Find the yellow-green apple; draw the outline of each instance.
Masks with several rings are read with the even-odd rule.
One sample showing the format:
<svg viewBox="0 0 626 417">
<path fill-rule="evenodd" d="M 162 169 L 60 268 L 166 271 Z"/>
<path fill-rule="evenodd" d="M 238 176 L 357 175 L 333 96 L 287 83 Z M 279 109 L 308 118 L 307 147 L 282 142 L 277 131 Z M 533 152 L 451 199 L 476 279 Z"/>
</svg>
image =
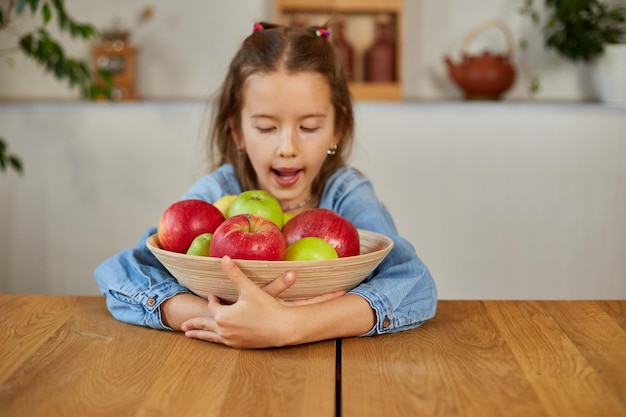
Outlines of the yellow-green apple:
<svg viewBox="0 0 626 417">
<path fill-rule="evenodd" d="M 357 255 L 360 255 L 360 241 L 358 231 L 354 225 L 346 218 L 329 209 L 321 208 L 313 208 L 297 215 L 286 224 L 282 229 L 287 247 L 296 241 L 305 237 L 316 237 L 321 238 L 328 242 L 336 251 L 339 258 Z"/>
<path fill-rule="evenodd" d="M 266 218 L 274 222 L 281 229 L 284 223 L 283 211 L 277 199 L 269 192 L 262 190 L 249 190 L 241 193 L 233 200 L 229 208 L 228 217 L 230 217 L 241 214 L 252 214 Z"/>
<path fill-rule="evenodd" d="M 284 224 L 285 224 L 295 216 L 294 214 L 286 212 L 284 212 L 283 219 L 284 219 L 283 226 L 284 228 Z"/>
<path fill-rule="evenodd" d="M 228 217 L 228 211 L 232 201 L 237 198 L 238 194 L 229 194 L 220 198 L 213 203 L 217 208 L 221 211 L 225 218 Z"/>
<path fill-rule="evenodd" d="M 224 220 L 222 213 L 212 204 L 202 200 L 194 199 L 180 200 L 170 205 L 163 213 L 160 218 L 157 229 L 159 242 L 162 248 L 166 250 L 181 253 L 186 253 L 193 240 L 199 235 L 203 233 L 213 233 Z"/>
<path fill-rule="evenodd" d="M 309 260 L 321 260 L 338 258 L 336 250 L 327 242 L 323 239 L 316 237 L 305 237 L 294 242 L 286 248 L 284 260 L 286 261 Z"/>
<path fill-rule="evenodd" d="M 212 239 L 213 233 L 202 233 L 193 240 L 186 253 L 187 255 L 202 256 L 210 256 L 210 244 Z"/>
<path fill-rule="evenodd" d="M 257 260 L 278 261 L 283 260 L 286 246 L 281 230 L 275 223 L 266 218 L 252 214 L 246 213 L 232 216 L 226 219 L 214 232 L 210 247 L 210 256 L 220 258 L 227 255 L 234 259 Z"/>
</svg>

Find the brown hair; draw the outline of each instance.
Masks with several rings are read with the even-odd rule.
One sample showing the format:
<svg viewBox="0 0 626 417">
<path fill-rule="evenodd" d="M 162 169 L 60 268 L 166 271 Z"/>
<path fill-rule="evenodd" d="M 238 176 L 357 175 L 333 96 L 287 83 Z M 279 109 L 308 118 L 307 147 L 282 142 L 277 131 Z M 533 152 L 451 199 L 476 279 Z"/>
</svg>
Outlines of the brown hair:
<svg viewBox="0 0 626 417">
<path fill-rule="evenodd" d="M 213 162 L 214 168 L 225 163 L 231 163 L 244 191 L 258 188 L 256 174 L 246 154 L 239 151 L 231 133 L 231 120 L 235 121 L 233 127 L 241 132 L 241 114 L 243 103 L 243 86 L 250 75 L 257 73 L 270 73 L 281 70 L 291 74 L 304 71 L 318 73 L 324 76 L 328 82 L 335 114 L 335 130 L 342 133 L 336 154 L 327 157 L 312 187 L 313 199 L 318 202 L 325 183 L 336 170 L 346 165 L 352 146 L 354 131 L 354 118 L 352 106 L 352 100 L 341 65 L 332 45 L 325 36 L 316 33 L 321 27 L 300 28 L 261 22 L 255 26 L 255 31 L 246 38 L 231 62 L 227 75 L 216 98 L 211 129 L 209 137 L 209 160 Z"/>
</svg>

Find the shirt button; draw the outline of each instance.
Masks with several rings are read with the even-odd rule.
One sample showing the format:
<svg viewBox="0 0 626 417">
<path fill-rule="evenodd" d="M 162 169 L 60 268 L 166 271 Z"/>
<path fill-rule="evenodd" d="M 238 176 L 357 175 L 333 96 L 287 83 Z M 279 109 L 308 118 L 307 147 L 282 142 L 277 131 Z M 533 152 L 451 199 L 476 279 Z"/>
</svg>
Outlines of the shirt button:
<svg viewBox="0 0 626 417">
<path fill-rule="evenodd" d="M 385 329 L 389 327 L 390 323 L 390 322 L 389 318 L 385 317 L 385 319 L 384 319 L 382 324 Z"/>
<path fill-rule="evenodd" d="M 147 301 L 147 305 L 151 307 L 155 305 L 156 304 L 156 300 L 153 298 L 149 298 Z"/>
</svg>

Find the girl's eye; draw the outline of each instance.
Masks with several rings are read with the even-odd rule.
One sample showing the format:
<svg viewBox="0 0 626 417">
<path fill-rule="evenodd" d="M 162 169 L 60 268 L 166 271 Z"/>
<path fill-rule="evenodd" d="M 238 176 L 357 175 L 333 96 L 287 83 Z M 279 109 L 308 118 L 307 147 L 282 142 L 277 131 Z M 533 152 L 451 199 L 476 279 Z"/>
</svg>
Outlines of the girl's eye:
<svg viewBox="0 0 626 417">
<path fill-rule="evenodd" d="M 257 130 L 261 133 L 269 133 L 273 131 L 274 129 L 273 127 L 265 128 L 261 127 L 257 127 Z"/>
<path fill-rule="evenodd" d="M 309 127 L 301 126 L 301 128 L 304 132 L 311 133 L 312 133 L 318 130 L 320 128 L 316 127 Z"/>
</svg>

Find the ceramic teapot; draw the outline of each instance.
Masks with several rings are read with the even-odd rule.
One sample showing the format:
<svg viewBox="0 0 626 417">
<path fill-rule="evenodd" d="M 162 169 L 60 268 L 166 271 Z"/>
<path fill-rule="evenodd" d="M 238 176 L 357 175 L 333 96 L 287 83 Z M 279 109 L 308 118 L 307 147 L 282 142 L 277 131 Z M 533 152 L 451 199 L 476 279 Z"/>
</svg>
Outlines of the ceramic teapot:
<svg viewBox="0 0 626 417">
<path fill-rule="evenodd" d="M 449 76 L 464 93 L 466 99 L 477 99 L 498 100 L 512 85 L 515 79 L 515 69 L 511 62 L 513 50 L 513 37 L 508 27 L 502 22 L 498 20 L 490 20 L 480 25 L 468 34 L 463 43 L 461 49 L 462 62 L 458 64 L 454 63 L 448 56 L 443 57 L 448 70 Z M 500 28 L 505 36 L 507 43 L 507 51 L 503 54 L 497 54 L 486 51 L 479 54 L 471 55 L 467 52 L 470 44 L 480 33 L 492 27 Z"/>
</svg>

